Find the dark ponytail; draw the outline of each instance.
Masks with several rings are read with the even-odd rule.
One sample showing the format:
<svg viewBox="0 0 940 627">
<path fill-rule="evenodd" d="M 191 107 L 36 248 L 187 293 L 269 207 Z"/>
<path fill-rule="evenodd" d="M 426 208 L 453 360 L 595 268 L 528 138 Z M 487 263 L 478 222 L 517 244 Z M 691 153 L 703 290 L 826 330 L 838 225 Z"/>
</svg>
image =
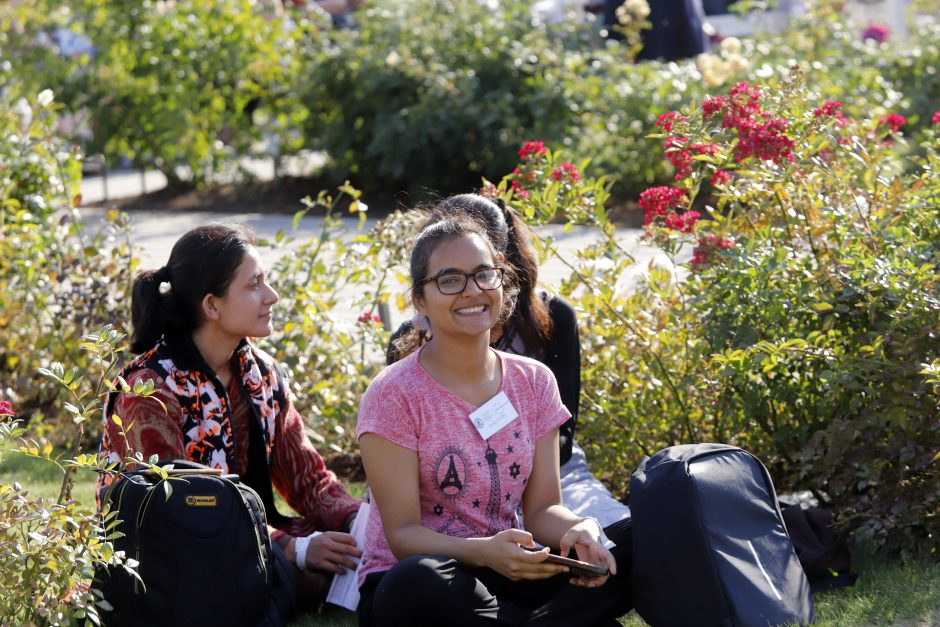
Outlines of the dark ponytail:
<svg viewBox="0 0 940 627">
<path fill-rule="evenodd" d="M 164 324 L 162 309 L 163 294 L 160 293 L 160 283 L 168 283 L 166 267 L 159 270 L 147 270 L 139 274 L 134 281 L 132 290 L 131 319 L 133 330 L 131 346 L 131 351 L 138 354 L 147 350 L 151 347 L 163 336 Z"/>
<path fill-rule="evenodd" d="M 505 206 L 502 199 L 492 199 L 476 194 L 467 193 L 449 197 L 439 202 L 433 210 L 429 221 L 443 220 L 461 214 L 469 216 L 481 222 L 485 228 L 491 242 L 500 253 L 506 253 L 509 237 L 509 227 L 504 211 Z"/>
<path fill-rule="evenodd" d="M 166 335 L 190 335 L 202 325 L 201 303 L 206 294 L 224 296 L 240 265 L 254 242 L 254 233 L 244 225 L 211 224 L 194 228 L 185 234 L 175 243 L 166 266 L 156 270 L 144 271 L 136 277 L 132 291 L 131 317 L 132 327 L 131 350 L 138 354 L 148 350 Z"/>
<path fill-rule="evenodd" d="M 520 215 L 505 204 L 502 199 L 495 199 L 502 212 L 507 225 L 507 246 L 505 250 L 506 261 L 515 270 L 519 292 L 519 298 L 507 324 L 520 334 L 528 351 L 540 350 L 548 341 L 551 336 L 553 324 L 547 304 L 537 291 L 538 271 L 537 257 L 530 240 L 531 231 Z"/>
</svg>

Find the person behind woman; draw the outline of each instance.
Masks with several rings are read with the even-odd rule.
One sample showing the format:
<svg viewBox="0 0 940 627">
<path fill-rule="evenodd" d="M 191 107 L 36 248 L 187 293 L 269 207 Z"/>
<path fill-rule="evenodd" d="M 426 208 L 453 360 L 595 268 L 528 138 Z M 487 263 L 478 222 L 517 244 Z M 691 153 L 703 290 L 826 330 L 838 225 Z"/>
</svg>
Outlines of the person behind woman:
<svg viewBox="0 0 940 627">
<path fill-rule="evenodd" d="M 558 384 L 561 400 L 572 416 L 560 428 L 560 469 L 563 504 L 578 515 L 596 518 L 609 536 L 625 534 L 630 524 L 630 509 L 614 498 L 607 489 L 590 471 L 584 451 L 574 440 L 580 393 L 580 347 L 579 332 L 574 308 L 562 298 L 538 289 L 538 267 L 535 253 L 531 244 L 529 227 L 518 214 L 504 204 L 476 194 L 462 194 L 444 199 L 429 216 L 430 221 L 465 215 L 481 221 L 498 250 L 505 255 L 505 262 L 516 276 L 519 292 L 514 308 L 506 321 L 495 328 L 491 336 L 491 345 L 498 350 L 527 356 L 542 362 L 552 371 Z M 414 324 L 406 321 L 393 335 L 387 355 L 389 364 L 399 358 L 398 344 L 411 342 L 407 334 Z M 423 326 L 423 320 L 417 318 L 418 325 Z"/>
<path fill-rule="evenodd" d="M 298 607 L 317 605 L 324 598 L 330 575 L 356 566 L 353 560 L 361 554 L 348 530 L 361 502 L 351 497 L 307 439 L 301 417 L 291 403 L 286 382 L 274 360 L 252 344 L 249 338 L 270 336 L 274 309 L 279 296 L 266 282 L 265 271 L 250 230 L 240 225 L 212 224 L 191 229 L 175 243 L 166 266 L 139 274 L 132 290 L 132 352 L 139 354 L 120 373 L 129 386 L 152 380 L 156 393 L 148 397 L 113 392 L 106 403 L 104 429 L 100 452 L 109 464 L 119 464 L 136 453 L 165 460 L 185 459 L 235 474 L 261 494 L 268 516 L 271 536 L 286 558 L 297 565 L 294 570 Z M 280 517 L 273 504 L 272 482 L 291 507 L 301 515 L 297 518 Z M 113 475 L 100 473 L 98 494 L 101 498 Z M 128 429 L 111 420 L 116 414 Z"/>
<path fill-rule="evenodd" d="M 374 505 L 368 517 L 360 573 L 360 625 L 488 624 L 579 625 L 606 624 L 629 609 L 629 599 L 617 574 L 622 546 L 608 551 L 602 531 L 595 520 L 579 518 L 561 505 L 558 471 L 558 427 L 569 418 L 550 370 L 535 360 L 491 349 L 490 332 L 514 307 L 513 275 L 479 223 L 459 216 L 432 223 L 417 237 L 410 263 L 413 304 L 434 330 L 430 340 L 414 329 L 402 343 L 404 358 L 385 369 L 372 381 L 360 404 L 357 435 Z M 546 561 L 548 548 L 608 567 L 612 576 L 569 578 L 566 568 Z M 527 530 L 517 529 L 516 510 L 521 506 Z"/>
</svg>

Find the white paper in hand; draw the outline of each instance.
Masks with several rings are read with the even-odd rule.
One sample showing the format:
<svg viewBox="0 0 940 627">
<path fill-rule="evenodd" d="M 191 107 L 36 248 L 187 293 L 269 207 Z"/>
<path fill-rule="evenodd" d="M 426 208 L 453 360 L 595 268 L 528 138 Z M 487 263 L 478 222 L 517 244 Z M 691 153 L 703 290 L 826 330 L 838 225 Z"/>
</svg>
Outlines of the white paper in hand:
<svg viewBox="0 0 940 627">
<path fill-rule="evenodd" d="M 337 605 L 352 611 L 356 611 L 360 599 L 357 574 L 361 561 L 357 563 L 356 570 L 345 570 L 342 574 L 334 575 L 331 585 L 326 598 L 326 602 Z M 369 502 L 362 502 L 350 532 L 357 543 L 358 548 L 362 550 L 364 546 L 364 537 L 370 506 Z"/>
</svg>

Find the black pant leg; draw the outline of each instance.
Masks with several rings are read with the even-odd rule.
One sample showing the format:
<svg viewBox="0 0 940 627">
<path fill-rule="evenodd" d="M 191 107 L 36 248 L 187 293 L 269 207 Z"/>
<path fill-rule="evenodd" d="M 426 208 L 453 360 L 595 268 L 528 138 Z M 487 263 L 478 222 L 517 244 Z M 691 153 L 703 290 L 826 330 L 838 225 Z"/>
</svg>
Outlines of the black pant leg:
<svg viewBox="0 0 940 627">
<path fill-rule="evenodd" d="M 360 599 L 357 610 L 359 627 L 371 627 L 372 623 L 372 614 L 374 594 L 377 588 L 385 574 L 384 570 L 383 572 L 375 572 L 368 574 L 359 589 L 360 593 Z"/>
<path fill-rule="evenodd" d="M 617 523 L 604 531 L 618 545 L 612 551 L 617 561 L 619 575 L 612 577 L 602 588 L 590 589 L 569 585 L 567 574 L 536 581 L 512 581 L 487 568 L 467 569 L 460 567 L 455 560 L 441 556 L 418 555 L 405 559 L 386 572 L 369 574 L 360 590 L 360 627 L 396 627 L 445 624 L 462 626 L 521 625 L 545 626 L 604 625 L 632 608 L 632 589 L 630 582 L 632 548 L 629 525 Z"/>
<path fill-rule="evenodd" d="M 403 627 L 427 625 L 451 625 L 469 627 L 497 625 L 500 611 L 498 600 L 478 579 L 458 565 L 456 560 L 442 556 L 416 555 L 401 561 L 379 577 L 371 573 L 363 584 L 360 611 L 360 627 Z"/>
</svg>

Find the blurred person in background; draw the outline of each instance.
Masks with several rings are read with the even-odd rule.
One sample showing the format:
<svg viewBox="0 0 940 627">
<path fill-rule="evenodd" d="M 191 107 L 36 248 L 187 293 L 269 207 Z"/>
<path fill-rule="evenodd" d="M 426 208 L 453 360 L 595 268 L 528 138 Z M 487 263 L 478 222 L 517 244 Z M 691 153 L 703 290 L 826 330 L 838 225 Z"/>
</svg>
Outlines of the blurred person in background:
<svg viewBox="0 0 940 627">
<path fill-rule="evenodd" d="M 704 11 L 702 0 L 648 0 L 650 12 L 648 18 L 652 28 L 641 32 L 643 47 L 637 57 L 638 60 L 659 60 L 672 61 L 696 56 L 708 50 L 708 39 L 704 30 Z M 609 33 L 609 37 L 618 40 L 622 38 L 615 27 L 618 23 L 616 14 L 617 8 L 624 4 L 625 0 L 604 0 L 603 13 L 603 22 Z"/>
</svg>

